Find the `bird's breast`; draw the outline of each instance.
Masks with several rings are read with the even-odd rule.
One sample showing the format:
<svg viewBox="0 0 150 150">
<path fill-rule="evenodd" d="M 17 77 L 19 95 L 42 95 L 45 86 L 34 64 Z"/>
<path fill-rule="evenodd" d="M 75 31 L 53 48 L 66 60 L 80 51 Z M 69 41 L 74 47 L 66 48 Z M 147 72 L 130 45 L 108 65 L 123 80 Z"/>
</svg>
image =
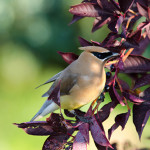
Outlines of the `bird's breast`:
<svg viewBox="0 0 150 150">
<path fill-rule="evenodd" d="M 102 73 L 102 76 L 97 76 L 93 77 L 86 75 L 80 76 L 80 77 L 77 82 L 70 91 L 70 94 L 68 95 L 61 96 L 60 100 L 61 102 L 61 106 L 64 110 L 65 109 L 71 110 L 76 109 L 94 100 L 99 96 L 102 91 L 104 87 L 106 78 L 105 73 L 105 71 L 103 75 Z"/>
</svg>

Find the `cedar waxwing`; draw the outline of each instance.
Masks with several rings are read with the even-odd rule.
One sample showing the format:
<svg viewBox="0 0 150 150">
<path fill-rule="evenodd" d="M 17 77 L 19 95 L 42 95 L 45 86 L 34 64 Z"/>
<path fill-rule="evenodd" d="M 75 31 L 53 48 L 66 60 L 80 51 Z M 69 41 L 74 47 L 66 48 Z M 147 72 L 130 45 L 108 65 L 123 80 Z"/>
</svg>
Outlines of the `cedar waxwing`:
<svg viewBox="0 0 150 150">
<path fill-rule="evenodd" d="M 84 50 L 80 55 L 77 60 L 76 60 L 69 65 L 65 69 L 54 76 L 51 79 L 44 83 L 45 84 L 52 82 L 54 82 L 50 88 L 43 96 L 44 97 L 49 97 L 49 96 L 53 90 L 58 84 L 61 80 L 60 87 L 60 101 L 61 107 L 62 109 L 66 109 L 70 111 L 76 109 L 77 109 L 94 100 L 100 95 L 105 85 L 106 80 L 106 76 L 104 68 L 106 61 L 113 57 L 118 55 L 118 53 L 114 53 L 104 48 L 96 46 L 88 46 L 86 47 L 82 47 L 79 49 Z M 44 116 L 60 108 L 53 100 L 49 100 L 47 99 L 41 108 L 38 112 L 32 119 L 31 121 L 33 121 L 43 117 Z"/>
</svg>

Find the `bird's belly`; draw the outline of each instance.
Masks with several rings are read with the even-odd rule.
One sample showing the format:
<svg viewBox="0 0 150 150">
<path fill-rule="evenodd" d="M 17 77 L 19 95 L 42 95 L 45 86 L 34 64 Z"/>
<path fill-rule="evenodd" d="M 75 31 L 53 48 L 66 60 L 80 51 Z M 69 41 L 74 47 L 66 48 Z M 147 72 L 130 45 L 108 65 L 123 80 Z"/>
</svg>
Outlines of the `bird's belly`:
<svg viewBox="0 0 150 150">
<path fill-rule="evenodd" d="M 71 95 L 65 95 L 60 97 L 61 107 L 62 109 L 66 109 L 71 110 L 79 108 L 84 105 L 96 99 L 99 95 L 103 89 L 104 86 L 100 85 L 102 86 L 100 86 L 96 88 L 94 87 L 96 86 L 93 86 L 81 89 L 77 87 L 78 88 L 69 94 Z"/>
</svg>

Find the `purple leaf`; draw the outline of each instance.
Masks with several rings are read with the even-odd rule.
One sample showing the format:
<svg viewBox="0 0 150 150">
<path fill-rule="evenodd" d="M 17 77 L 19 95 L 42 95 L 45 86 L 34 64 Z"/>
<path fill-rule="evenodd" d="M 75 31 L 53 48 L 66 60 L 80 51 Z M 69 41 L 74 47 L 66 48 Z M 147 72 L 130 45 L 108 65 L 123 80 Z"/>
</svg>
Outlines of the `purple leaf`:
<svg viewBox="0 0 150 150">
<path fill-rule="evenodd" d="M 119 103 L 118 102 L 122 104 L 124 107 L 124 104 L 121 97 L 120 96 L 117 92 L 115 88 L 113 87 L 113 83 L 110 87 L 109 92 L 109 94 L 111 98 L 111 100 L 115 102 L 115 103 Z M 115 93 L 114 91 L 115 89 Z"/>
<path fill-rule="evenodd" d="M 124 97 L 125 97 L 129 100 L 134 103 L 139 103 L 137 104 L 142 103 L 145 101 L 145 100 L 135 95 L 131 94 L 128 92 L 124 92 L 122 93 Z"/>
<path fill-rule="evenodd" d="M 59 83 L 57 85 L 53 90 L 48 98 L 48 100 L 53 100 L 56 104 L 60 106 L 60 89 L 61 81 L 59 81 Z"/>
<path fill-rule="evenodd" d="M 128 1 L 122 0 L 118 0 L 120 7 L 121 11 L 124 13 L 126 13 L 129 8 L 130 10 L 130 8 L 132 5 L 134 1 L 135 0 L 126 0 Z"/>
<path fill-rule="evenodd" d="M 113 5 L 111 4 L 113 3 L 107 0 L 97 0 L 100 1 L 101 5 L 100 4 L 101 8 L 102 8 L 109 12 L 113 13 L 116 9 L 117 8 Z"/>
<path fill-rule="evenodd" d="M 92 3 L 82 3 L 77 5 L 71 6 L 71 7 L 69 11 L 71 13 L 78 16 L 89 17 L 99 17 L 101 15 L 110 15 L 112 14 L 100 8 L 99 6 Z"/>
<path fill-rule="evenodd" d="M 65 61 L 66 62 L 69 64 L 70 64 L 77 59 L 78 59 L 79 56 L 71 52 L 62 52 L 58 51 L 58 55 L 59 53 Z"/>
<path fill-rule="evenodd" d="M 133 52 L 130 54 L 137 55 L 142 55 L 146 49 L 150 42 L 150 39 L 149 41 L 148 37 L 144 38 L 146 39 L 142 38 L 141 39 L 139 43 L 139 47 L 134 48 Z"/>
<path fill-rule="evenodd" d="M 123 90 L 127 90 L 127 92 L 130 88 L 128 84 L 129 83 L 127 83 L 124 81 L 118 78 L 118 79 Z"/>
<path fill-rule="evenodd" d="M 92 32 L 94 32 L 98 29 L 100 29 L 103 25 L 108 24 L 111 20 L 111 18 L 107 16 L 99 16 L 101 17 L 97 17 L 94 22 L 92 30 Z"/>
<path fill-rule="evenodd" d="M 139 96 L 143 99 L 147 101 L 144 103 L 150 102 L 150 93 L 149 95 L 150 91 L 150 87 L 148 88 L 144 91 L 139 94 Z"/>
<path fill-rule="evenodd" d="M 148 10 L 144 5 L 143 7 L 140 3 L 136 3 L 137 5 L 138 10 L 141 15 L 146 17 L 147 19 L 148 17 Z"/>
<path fill-rule="evenodd" d="M 123 16 L 119 16 L 117 21 L 116 24 L 115 29 L 116 27 L 117 32 L 119 32 L 119 29 L 122 24 L 122 23 L 124 19 L 124 17 Z"/>
<path fill-rule="evenodd" d="M 117 33 L 116 25 L 117 23 L 118 18 L 116 16 L 115 19 L 114 17 L 108 25 L 108 28 L 113 32 Z"/>
<path fill-rule="evenodd" d="M 115 0 L 111 0 L 109 1 L 113 4 L 116 9 L 120 11 L 120 8 L 118 4 Z"/>
<path fill-rule="evenodd" d="M 17 124 L 15 122 L 15 124 L 18 128 L 22 128 L 27 134 L 34 135 L 49 135 L 54 132 L 53 127 L 49 125 L 46 121 L 36 121 L 32 122 L 28 122 Z"/>
<path fill-rule="evenodd" d="M 83 136 L 87 144 L 88 143 L 89 145 L 89 124 L 88 123 L 84 123 L 79 126 L 79 130 Z"/>
<path fill-rule="evenodd" d="M 72 21 L 68 24 L 70 25 L 74 23 L 83 18 L 85 17 L 74 15 L 73 16 Z"/>
<path fill-rule="evenodd" d="M 113 143 L 112 146 L 114 148 L 106 147 L 102 146 L 97 144 L 96 142 L 95 144 L 98 150 L 117 150 L 117 146 L 116 148 L 117 144 L 115 143 Z"/>
<path fill-rule="evenodd" d="M 113 90 L 116 97 L 119 102 L 122 106 L 126 106 L 125 105 L 123 102 L 123 97 L 119 95 L 114 86 L 113 85 Z"/>
<path fill-rule="evenodd" d="M 81 37 L 78 37 L 80 44 L 80 45 L 84 47 L 85 46 L 92 46 L 92 44 L 88 41 Z"/>
<path fill-rule="evenodd" d="M 91 133 L 93 138 L 96 143 L 102 146 L 104 146 L 112 148 L 112 147 L 107 138 L 106 137 L 106 136 L 102 128 L 101 129 L 102 124 L 96 120 L 95 116 L 93 116 L 92 121 L 91 125 L 90 123 L 90 127 Z"/>
<path fill-rule="evenodd" d="M 141 34 L 142 30 L 140 29 L 139 29 L 135 31 L 130 33 L 130 35 L 129 33 L 127 40 L 129 38 L 135 40 L 133 41 L 139 42 L 141 38 Z"/>
<path fill-rule="evenodd" d="M 135 2 L 137 2 L 142 5 L 146 7 L 148 7 L 149 3 L 148 5 L 149 1 L 148 3 L 149 0 L 135 0 Z"/>
<path fill-rule="evenodd" d="M 96 41 L 91 40 L 92 44 L 95 46 L 100 46 L 101 48 L 101 43 Z"/>
<path fill-rule="evenodd" d="M 124 68 L 119 70 L 121 71 L 119 72 L 124 73 L 142 73 L 150 71 L 150 59 L 146 58 L 142 56 L 135 55 L 132 55 L 128 56 L 128 57 L 124 63 Z"/>
<path fill-rule="evenodd" d="M 104 40 L 103 39 L 102 45 L 103 47 L 107 46 L 108 47 L 113 45 L 115 40 L 115 39 L 119 37 L 119 35 L 113 32 L 110 32 Z"/>
<path fill-rule="evenodd" d="M 144 75 L 136 80 L 135 83 L 133 90 L 134 90 L 140 87 L 144 86 L 148 84 L 150 84 L 150 74 L 145 74 L 147 75 Z"/>
<path fill-rule="evenodd" d="M 57 135 L 52 135 L 48 137 L 44 143 L 42 150 L 54 150 L 63 149 L 64 147 L 64 145 L 67 141 L 69 137 L 67 134 L 55 134 Z"/>
<path fill-rule="evenodd" d="M 71 112 L 66 109 L 64 109 L 64 114 L 68 117 L 75 117 L 75 115 L 71 113 Z"/>
<path fill-rule="evenodd" d="M 117 123 L 113 124 L 112 126 L 108 131 L 108 139 L 110 140 L 112 134 L 119 126 L 119 124 L 115 124 Z"/>
<path fill-rule="evenodd" d="M 27 134 L 34 135 L 52 135 L 57 133 L 61 133 L 66 134 L 69 130 L 67 131 L 66 127 L 62 124 L 61 119 L 62 119 L 60 115 L 58 114 L 52 113 L 48 119 L 46 120 L 48 121 L 41 121 L 27 122 L 19 124 L 14 124 L 18 126 L 16 127 L 22 128 Z"/>
<path fill-rule="evenodd" d="M 150 115 L 150 104 L 146 104 L 142 103 L 141 105 L 134 105 L 133 108 L 133 121 L 136 128 L 136 130 L 139 136 L 140 139 L 142 134 L 142 133 L 148 119 Z"/>
<path fill-rule="evenodd" d="M 101 122 L 103 122 L 108 118 L 110 114 L 117 105 L 118 104 L 114 101 L 112 102 L 111 102 L 103 106 L 97 114 L 94 115 L 96 115 L 96 119 Z"/>
<path fill-rule="evenodd" d="M 73 145 L 73 150 L 87 150 L 87 143 L 84 137 L 80 131 L 79 130 L 75 138 Z"/>
<path fill-rule="evenodd" d="M 126 39 L 126 42 L 123 43 L 123 47 L 124 45 L 126 49 L 130 48 L 139 47 L 138 41 L 139 43 L 141 36 L 141 31 L 143 30 L 140 29 L 138 30 L 134 31 L 136 32 L 131 32 Z"/>
<path fill-rule="evenodd" d="M 114 131 L 115 130 L 119 127 L 119 124 L 122 128 L 122 131 L 124 129 L 130 115 L 130 109 L 127 113 L 123 113 L 116 116 L 115 118 L 115 122 L 113 126 L 108 130 L 108 135 L 110 140 L 112 134 Z"/>
</svg>

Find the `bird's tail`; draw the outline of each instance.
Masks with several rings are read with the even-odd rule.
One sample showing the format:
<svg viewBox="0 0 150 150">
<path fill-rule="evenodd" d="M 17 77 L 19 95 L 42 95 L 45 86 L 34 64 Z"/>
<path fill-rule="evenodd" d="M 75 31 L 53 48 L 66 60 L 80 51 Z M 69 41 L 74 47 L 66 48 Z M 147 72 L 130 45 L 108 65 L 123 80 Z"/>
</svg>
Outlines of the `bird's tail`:
<svg viewBox="0 0 150 150">
<path fill-rule="evenodd" d="M 60 108 L 59 107 L 56 103 L 51 100 L 46 100 L 42 107 L 41 108 L 31 120 L 32 121 L 38 120 L 39 119 L 50 113 L 51 113 L 56 110 Z"/>
</svg>

